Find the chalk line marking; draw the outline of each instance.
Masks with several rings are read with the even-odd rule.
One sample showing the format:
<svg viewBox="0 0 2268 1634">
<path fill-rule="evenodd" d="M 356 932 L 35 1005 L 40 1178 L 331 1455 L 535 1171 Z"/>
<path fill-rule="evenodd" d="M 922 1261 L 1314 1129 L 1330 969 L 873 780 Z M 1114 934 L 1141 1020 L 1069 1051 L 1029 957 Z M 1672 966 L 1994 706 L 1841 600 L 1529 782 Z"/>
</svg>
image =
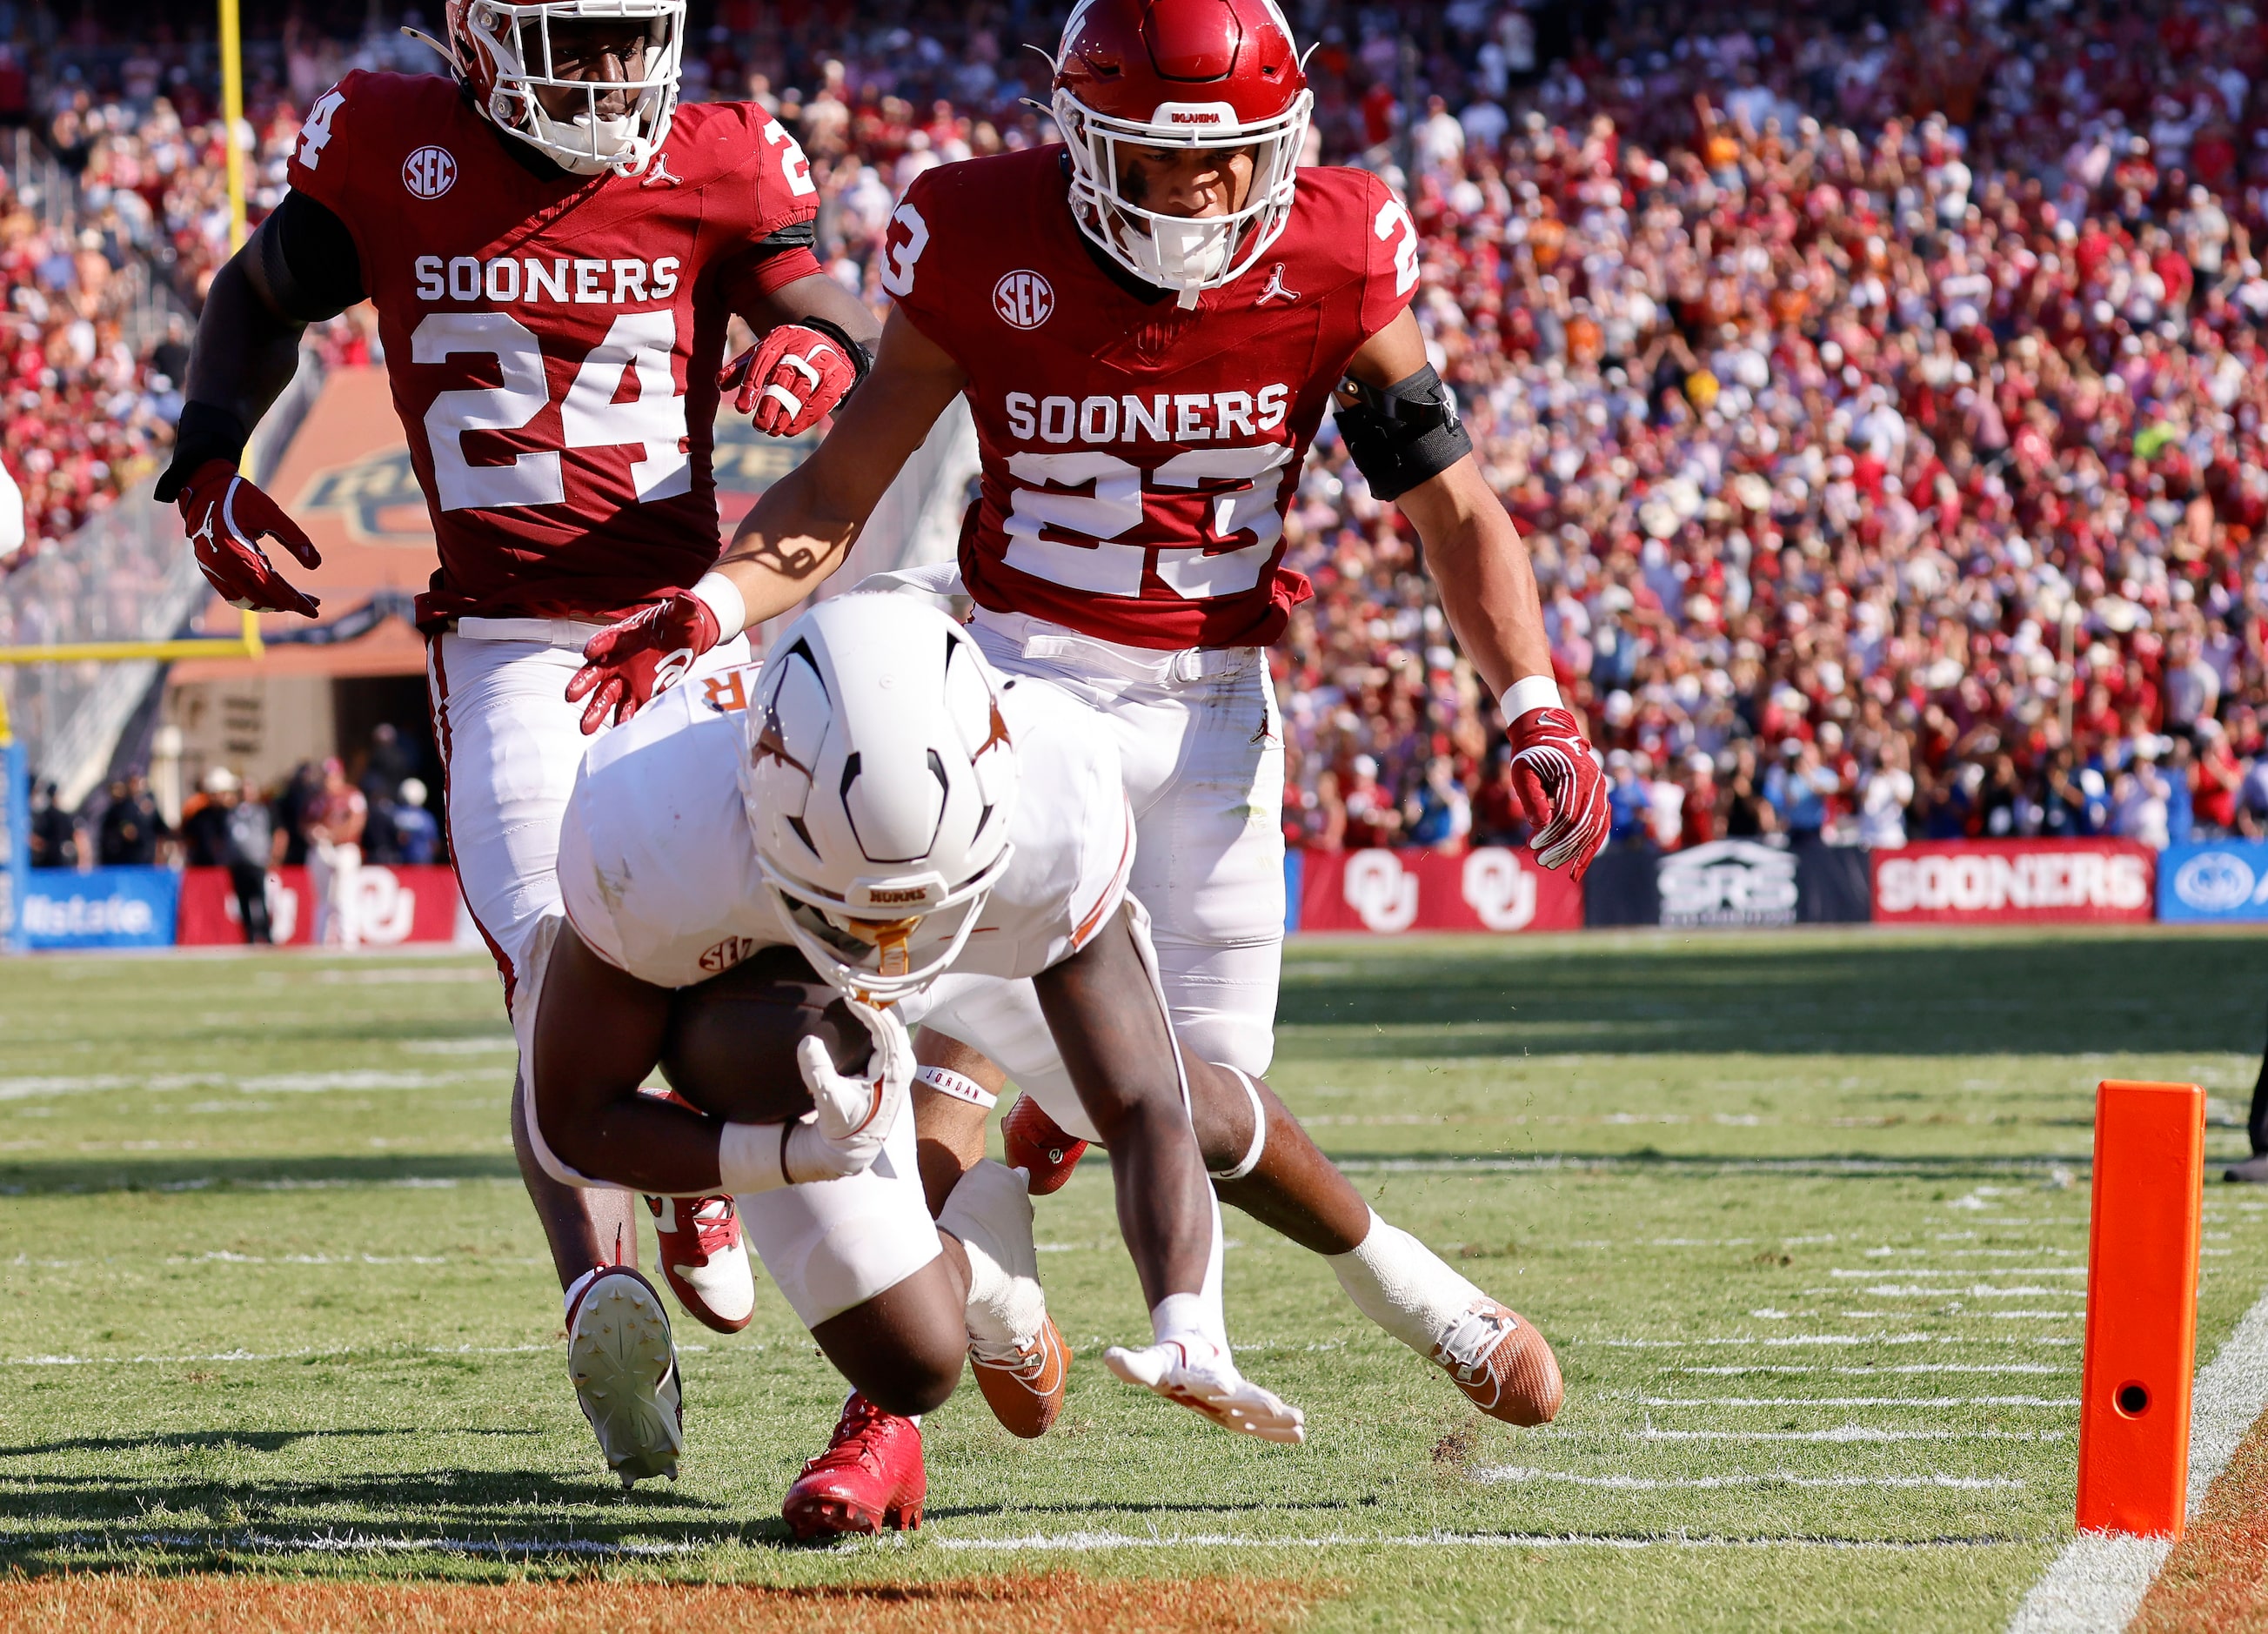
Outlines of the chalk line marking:
<svg viewBox="0 0 2268 1634">
<path fill-rule="evenodd" d="M 1748 1397 L 1641 1397 L 1638 1404 L 1650 1407 L 1778 1408 L 1782 1407 L 1894 1408 L 1935 1410 L 1976 1406 L 2049 1408 L 2073 1408 L 2080 1404 L 2078 1397 L 2046 1397 L 2033 1395 L 1915 1397 L 1874 1396 L 1811 1398 L 1798 1396 Z"/>
<path fill-rule="evenodd" d="M 1808 1374 L 1824 1372 L 1839 1376 L 1969 1374 L 2073 1375 L 2080 1369 L 2045 1363 L 1970 1364 L 1949 1363 L 1917 1363 L 1882 1366 L 1845 1366 L 1823 1367 L 1815 1364 L 1767 1364 L 1686 1366 L 1662 1370 L 1683 1374 L 1729 1377 L 1753 1374 Z"/>
<path fill-rule="evenodd" d="M 1807 1476 L 1782 1471 L 1697 1477 L 1647 1477 L 1623 1475 L 1594 1476 L 1515 1466 L 1492 1466 L 1474 1470 L 1473 1479 L 1484 1484 L 1544 1481 L 1615 1490 L 1705 1490 L 1773 1484 L 1813 1489 L 1909 1489 L 2017 1490 L 2027 1484 L 2019 1478 L 1965 1476 L 1936 1473 L 1903 1476 Z"/>
<path fill-rule="evenodd" d="M 2130 1622 L 2171 1550 L 2170 1540 L 2089 1532 L 2073 1537 L 2027 1594 L 2008 1624 L 2009 1634 L 2117 1634 Z M 2248 1312 L 2193 1385 L 2186 1512 L 2194 1518 L 2246 1432 L 2268 1404 L 2268 1295 L 2264 1295 Z"/>
<path fill-rule="evenodd" d="M 1820 1431 L 1749 1431 L 1670 1430 L 1652 1426 L 1624 1432 L 1629 1438 L 1650 1441 L 1775 1441 L 1853 1444 L 1926 1441 L 1997 1440 L 2061 1441 L 2072 1433 L 2064 1430 L 2013 1431 L 1993 1429 L 1957 1431 L 1884 1429 L 1870 1425 L 1845 1424 Z"/>
<path fill-rule="evenodd" d="M 1372 1547 L 1395 1548 L 1813 1549 L 1899 1552 L 2028 1543 L 2037 1540 L 2020 1535 L 1946 1535 L 1909 1540 L 1862 1539 L 1815 1535 L 1742 1536 L 1676 1531 L 1624 1534 L 1342 1534 L 1277 1537 L 1222 1534 L 1133 1535 L 1103 1530 L 996 1537 L 939 1537 L 933 1525 L 923 1536 L 922 1547 L 976 1552 L 1092 1552 L 1119 1549 L 1205 1549 L 1263 1550 Z M 599 1558 L 681 1557 L 739 1543 L 758 1549 L 772 1546 L 735 1532 L 659 1542 L 613 1542 L 585 1539 L 461 1539 L 438 1535 L 408 1539 L 348 1532 L 296 1536 L 254 1533 L 144 1533 L 127 1535 L 126 1541 L 144 1546 L 265 1553 L 400 1554 L 427 1552 L 516 1558 L 557 1555 Z M 874 1538 L 847 1538 L 831 1547 L 836 1554 L 903 1549 L 909 1539 L 898 1534 Z M 70 1540 L 83 1546 L 107 1544 L 104 1535 L 80 1534 Z"/>
<path fill-rule="evenodd" d="M 1595 1343 L 1615 1348 L 1642 1349 L 1681 1349 L 1700 1347 L 1755 1348 L 1901 1346 L 1933 1344 L 2079 1346 L 2080 1339 L 2055 1336 L 2022 1337 L 1985 1335 L 1911 1333 L 1905 1334 L 1809 1334 L 1718 1336 L 1692 1339 L 1663 1339 L 1625 1337 L 1588 1338 L 1578 1336 L 1559 1342 L 1566 1343 Z"/>
</svg>

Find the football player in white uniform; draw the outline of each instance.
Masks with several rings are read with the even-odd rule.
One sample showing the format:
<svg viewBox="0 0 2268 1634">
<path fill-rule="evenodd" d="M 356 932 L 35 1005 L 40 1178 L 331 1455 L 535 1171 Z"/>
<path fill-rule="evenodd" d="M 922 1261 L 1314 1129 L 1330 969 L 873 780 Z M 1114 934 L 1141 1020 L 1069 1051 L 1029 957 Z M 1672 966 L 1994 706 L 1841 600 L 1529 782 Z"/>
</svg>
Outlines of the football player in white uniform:
<svg viewBox="0 0 2268 1634">
<path fill-rule="evenodd" d="M 548 960 L 530 1053 L 548 1149 L 583 1173 L 662 1192 L 712 1186 L 722 1160 L 758 1253 L 858 1393 L 784 1507 L 799 1534 L 914 1523 L 925 1486 L 911 1405 L 950 1389 L 943 1316 L 954 1297 L 929 1229 L 909 1119 L 867 1181 L 753 1197 L 738 1151 L 771 1187 L 826 1171 L 826 1106 L 840 1067 L 800 1041 L 821 1122 L 783 1132 L 782 1115 L 680 1066 L 673 1081 L 706 1110 L 762 1123 L 762 1137 L 631 1094 L 624 1088 L 683 1041 L 707 997 L 787 944 L 846 995 L 893 1060 L 902 1053 L 899 1019 L 868 1001 L 894 998 L 905 1017 L 1005 1060 L 1046 1115 L 1108 1145 L 1156 1137 L 1123 1113 L 1138 1087 L 1158 1105 L 1173 1078 L 1162 989 L 1138 906 L 1124 894 L 1137 855 L 1132 817 L 1116 741 L 1060 687 L 990 672 L 968 633 L 912 598 L 858 594 L 827 604 L 790 629 L 751 689 L 733 675 L 675 691 L 593 747 L 565 822 L 560 876 L 568 921 Z M 979 1156 L 930 1174 L 940 1222 L 968 1259 L 968 1348 L 993 1410 L 1017 1434 L 1043 1433 L 1061 1398 L 1064 1355 L 1038 1293 L 1024 1175 Z M 1367 1207 L 1261 1081 L 1181 1052 L 1197 1144 L 1223 1196 L 1306 1247 L 1336 1255 L 1372 1221 Z M 1190 1319 L 1157 1305 L 1158 1344 L 1105 1357 L 1117 1374 L 1256 1434 L 1299 1427 L 1226 1369 L 1219 1337 L 1218 1226 L 1212 1262 Z M 1550 1417 L 1562 1389 L 1549 1345 L 1518 1323 L 1460 1383 L 1482 1405 L 1518 1424 Z M 1181 1219 L 1194 1204 L 1151 1191 L 1159 1173 L 1138 1144 L 1112 1166 L 1123 1224 L 1142 1264 L 1144 1223 L 1162 1201 Z M 709 1046 L 724 1078 L 762 1083 L 765 1041 L 744 1033 Z M 690 1167 L 642 1167 L 641 1141 L 692 1141 Z M 901 1330 L 917 1298 L 935 1316 L 917 1344 Z M 652 1326 L 637 1283 L 621 1280 L 626 1314 Z M 923 909 L 919 921 L 880 925 L 864 916 Z M 725 718 L 745 700 L 745 732 Z"/>
<path fill-rule="evenodd" d="M 1058 689 L 994 678 L 966 630 L 911 597 L 862 594 L 825 603 L 791 627 L 763 668 L 683 688 L 593 746 L 563 814 L 557 872 L 564 916 L 547 919 L 530 961 L 534 1003 L 514 1010 L 533 1078 L 537 1156 L 557 1180 L 675 1196 L 734 1195 L 750 1241 L 812 1335 L 856 1389 L 836 1439 L 867 1479 L 847 1482 L 823 1454 L 784 1506 L 799 1534 L 918 1525 L 924 1485 L 914 1417 L 946 1399 L 972 1343 L 1004 1373 L 1052 1351 L 1052 1395 L 1061 1399 L 1061 1350 L 1039 1294 L 1023 1180 L 996 1163 L 975 1166 L 933 1226 L 914 1157 L 910 1041 L 894 1005 L 917 1003 L 948 969 L 1009 979 L 1035 990 L 1067 1067 L 1077 1111 L 1111 1145 L 1122 1226 L 1152 1312 L 1153 1343 L 1106 1357 L 1113 1371 L 1229 1426 L 1274 1439 L 1300 1439 L 1300 1414 L 1237 1374 L 1220 1314 L 1220 1228 L 1140 907 L 1125 894 L 1134 836 L 1115 745 Z M 792 1056 L 754 1033 L 737 1082 L 681 1082 L 689 1100 L 748 1121 L 729 1120 L 639 1093 L 669 1047 L 678 992 L 777 949 L 801 953 L 873 1038 L 872 1051 L 830 1049 L 821 1026 L 799 1022 Z M 589 1394 L 657 1405 L 623 1439 L 639 1446 L 670 1441 L 677 1391 L 660 1301 L 632 1269 L 615 1268 L 588 1295 L 600 1316 L 571 1359 Z M 895 1439 L 876 1444 L 870 1421 L 886 1414 Z"/>
</svg>

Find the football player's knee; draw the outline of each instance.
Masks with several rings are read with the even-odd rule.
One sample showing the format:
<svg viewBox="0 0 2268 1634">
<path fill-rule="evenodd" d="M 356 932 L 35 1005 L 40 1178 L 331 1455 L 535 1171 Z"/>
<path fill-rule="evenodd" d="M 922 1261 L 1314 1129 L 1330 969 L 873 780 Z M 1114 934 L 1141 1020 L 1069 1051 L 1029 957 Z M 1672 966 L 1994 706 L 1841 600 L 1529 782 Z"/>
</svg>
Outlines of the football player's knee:
<svg viewBox="0 0 2268 1634">
<path fill-rule="evenodd" d="M 862 1394 L 886 1411 L 906 1417 L 933 1411 L 949 1398 L 961 1379 L 967 1343 L 965 1331 L 940 1332 L 902 1336 L 897 1343 L 863 1358 L 859 1372 L 866 1376 L 851 1380 Z"/>
</svg>

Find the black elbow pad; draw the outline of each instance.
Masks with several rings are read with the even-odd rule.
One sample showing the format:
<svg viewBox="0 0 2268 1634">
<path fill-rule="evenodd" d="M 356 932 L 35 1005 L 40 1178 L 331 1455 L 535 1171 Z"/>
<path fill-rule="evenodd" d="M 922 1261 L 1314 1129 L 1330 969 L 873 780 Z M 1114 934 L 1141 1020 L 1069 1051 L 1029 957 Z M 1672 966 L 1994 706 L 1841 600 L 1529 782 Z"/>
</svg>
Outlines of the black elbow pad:
<svg viewBox="0 0 2268 1634">
<path fill-rule="evenodd" d="M 1348 377 L 1341 387 L 1354 394 L 1354 403 L 1340 403 L 1334 413 L 1339 435 L 1376 497 L 1389 501 L 1442 472 L 1471 452 L 1472 445 L 1458 415 L 1454 395 L 1431 364 L 1381 389 Z"/>
</svg>

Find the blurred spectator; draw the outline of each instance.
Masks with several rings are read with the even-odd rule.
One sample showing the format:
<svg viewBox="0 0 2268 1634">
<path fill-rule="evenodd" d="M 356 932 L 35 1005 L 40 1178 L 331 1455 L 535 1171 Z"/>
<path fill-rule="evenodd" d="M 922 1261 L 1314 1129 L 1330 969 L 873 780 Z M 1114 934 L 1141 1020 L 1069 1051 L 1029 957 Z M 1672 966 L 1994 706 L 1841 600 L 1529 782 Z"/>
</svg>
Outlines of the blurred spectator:
<svg viewBox="0 0 2268 1634">
<path fill-rule="evenodd" d="M 77 832 L 70 816 L 56 804 L 56 788 L 52 780 L 41 780 L 33 785 L 30 797 L 28 861 L 33 868 L 77 868 L 82 854 Z"/>
<path fill-rule="evenodd" d="M 350 948 L 357 942 L 352 904 L 356 879 L 362 863 L 361 842 L 368 815 L 368 802 L 363 792 L 347 781 L 342 762 L 334 756 L 322 763 L 320 788 L 306 808 L 301 820 L 306 840 L 309 888 L 314 905 L 313 938 L 318 946 Z"/>
<path fill-rule="evenodd" d="M 425 806 L 428 791 L 422 780 L 409 777 L 401 782 L 391 816 L 397 861 L 409 865 L 430 865 L 440 860 L 440 829 L 437 820 Z"/>
<path fill-rule="evenodd" d="M 270 944 L 273 938 L 267 902 L 267 883 L 270 869 L 281 864 L 284 847 L 269 805 L 257 799 L 246 799 L 240 779 L 226 767 L 215 767 L 206 774 L 202 787 L 202 801 L 183 814 L 188 863 L 194 866 L 227 867 L 246 941 L 253 945 Z"/>
<path fill-rule="evenodd" d="M 152 865 L 156 863 L 158 842 L 164 832 L 164 823 L 145 777 L 137 771 L 128 778 L 113 780 L 107 790 L 107 801 L 98 828 L 98 855 L 101 865 Z"/>
</svg>

